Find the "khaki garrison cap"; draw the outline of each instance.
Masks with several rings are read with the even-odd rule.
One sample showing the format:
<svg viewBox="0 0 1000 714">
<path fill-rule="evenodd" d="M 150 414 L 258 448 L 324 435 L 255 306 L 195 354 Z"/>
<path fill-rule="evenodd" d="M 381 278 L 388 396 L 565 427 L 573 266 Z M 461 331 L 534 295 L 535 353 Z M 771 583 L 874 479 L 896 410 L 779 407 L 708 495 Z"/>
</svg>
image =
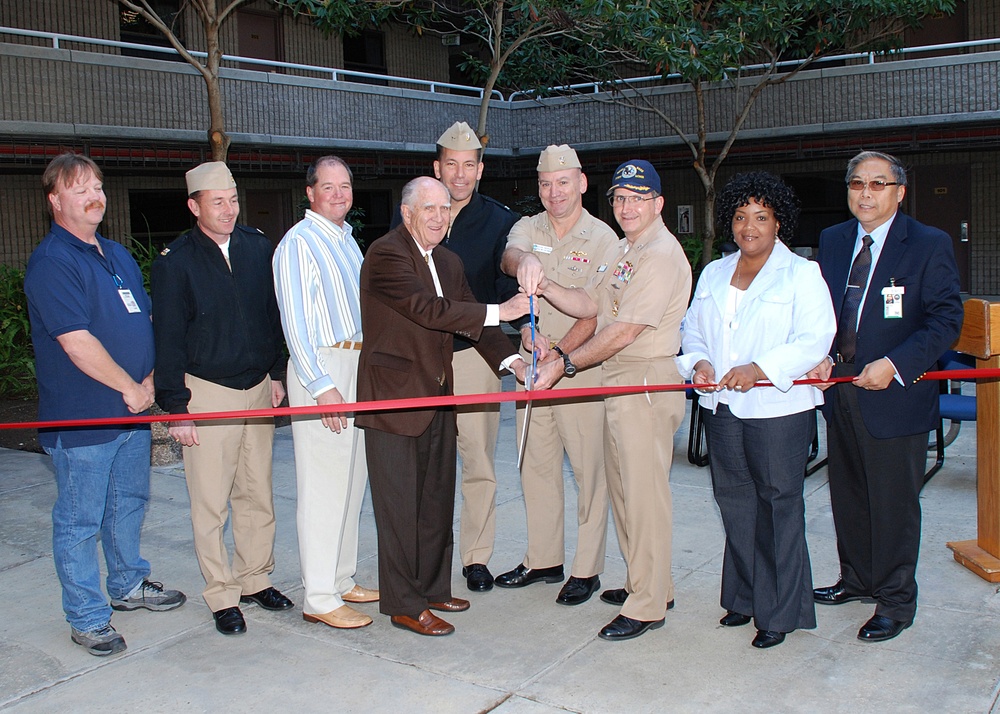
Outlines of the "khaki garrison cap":
<svg viewBox="0 0 1000 714">
<path fill-rule="evenodd" d="M 204 163 L 188 171 L 185 176 L 186 180 L 188 195 L 204 190 L 225 190 L 236 188 L 236 183 L 226 163 L 219 161 Z"/>
<path fill-rule="evenodd" d="M 540 155 L 537 167 L 537 172 L 553 172 L 576 168 L 583 168 L 574 149 L 569 146 L 564 144 L 559 146 L 553 145 L 548 146 Z"/>
<path fill-rule="evenodd" d="M 456 151 L 477 150 L 484 149 L 474 130 L 465 122 L 456 122 L 443 133 L 436 143 L 440 146 L 444 148 Z"/>
</svg>

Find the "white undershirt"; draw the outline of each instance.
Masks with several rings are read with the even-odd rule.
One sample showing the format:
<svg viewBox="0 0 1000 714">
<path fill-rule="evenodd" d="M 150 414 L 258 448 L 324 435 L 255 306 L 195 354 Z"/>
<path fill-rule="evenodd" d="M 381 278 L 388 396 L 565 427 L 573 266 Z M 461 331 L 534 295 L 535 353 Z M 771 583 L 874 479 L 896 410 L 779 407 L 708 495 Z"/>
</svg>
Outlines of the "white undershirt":
<svg viewBox="0 0 1000 714">
<path fill-rule="evenodd" d="M 722 343 L 720 353 L 720 362 L 716 367 L 716 381 L 722 378 L 732 367 L 732 361 L 730 351 L 733 332 L 739 328 L 739 324 L 737 320 L 738 311 L 746 292 L 730 285 L 728 291 L 723 319 L 724 329 L 722 333 Z M 720 390 L 719 395 L 719 402 L 723 403 L 728 405 L 729 390 Z"/>
</svg>

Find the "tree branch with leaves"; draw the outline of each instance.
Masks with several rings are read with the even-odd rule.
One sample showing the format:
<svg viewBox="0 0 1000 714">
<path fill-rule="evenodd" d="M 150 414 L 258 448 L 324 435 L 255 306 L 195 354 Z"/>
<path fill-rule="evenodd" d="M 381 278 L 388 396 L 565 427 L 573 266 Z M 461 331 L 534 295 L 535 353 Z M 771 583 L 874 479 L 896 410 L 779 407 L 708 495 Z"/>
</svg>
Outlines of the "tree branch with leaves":
<svg viewBox="0 0 1000 714">
<path fill-rule="evenodd" d="M 226 161 L 231 140 L 227 132 L 219 74 L 223 52 L 219 41 L 221 28 L 237 8 L 251 0 L 230 0 L 221 4 L 215 0 L 183 0 L 179 12 L 169 20 L 160 16 L 149 0 L 112 0 L 139 15 L 162 34 L 181 57 L 197 70 L 206 83 L 210 125 L 207 133 L 213 161 Z M 204 62 L 189 51 L 181 41 L 176 30 L 176 24 L 188 8 L 196 14 L 204 30 L 206 42 L 206 57 Z"/>
<path fill-rule="evenodd" d="M 954 12 L 955 0 L 817 0 L 807 3 L 791 0 L 704 0 L 692 3 L 673 0 L 581 0 L 580 10 L 600 20 L 602 46 L 614 46 L 630 59 L 629 67 L 644 65 L 667 80 L 689 84 L 696 117 L 694 135 L 661 104 L 654 103 L 652 95 L 623 80 L 624 89 L 586 98 L 616 103 L 657 116 L 690 149 L 694 169 L 705 191 L 702 265 L 711 260 L 715 236 L 714 211 L 717 172 L 734 146 L 756 102 L 768 89 L 788 81 L 820 59 L 831 54 L 858 51 L 886 51 L 901 45 L 904 27 L 917 26 L 926 15 Z M 722 146 L 710 147 L 710 126 L 726 119 L 708 115 L 707 94 L 719 91 L 732 91 L 731 115 Z M 802 61 L 786 67 L 780 61 L 785 58 L 796 58 Z"/>
</svg>

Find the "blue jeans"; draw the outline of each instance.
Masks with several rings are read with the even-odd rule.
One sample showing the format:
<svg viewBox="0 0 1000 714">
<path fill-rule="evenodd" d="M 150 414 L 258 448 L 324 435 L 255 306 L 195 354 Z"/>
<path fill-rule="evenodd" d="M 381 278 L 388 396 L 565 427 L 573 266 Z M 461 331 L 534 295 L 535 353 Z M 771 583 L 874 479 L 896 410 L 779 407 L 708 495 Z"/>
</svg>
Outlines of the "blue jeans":
<svg viewBox="0 0 1000 714">
<path fill-rule="evenodd" d="M 64 448 L 60 439 L 55 447 L 46 449 L 55 466 L 58 494 L 53 510 L 53 551 L 56 570 L 61 582 L 63 605 L 67 621 L 77 630 L 90 631 L 109 623 L 112 610 L 100 587 L 100 567 L 97 551 L 97 539 L 100 535 L 108 572 L 106 587 L 111 598 L 125 598 L 150 572 L 150 565 L 139 554 L 140 532 L 149 496 L 151 435 L 148 429 L 127 430 L 110 442 L 89 446 Z"/>
</svg>

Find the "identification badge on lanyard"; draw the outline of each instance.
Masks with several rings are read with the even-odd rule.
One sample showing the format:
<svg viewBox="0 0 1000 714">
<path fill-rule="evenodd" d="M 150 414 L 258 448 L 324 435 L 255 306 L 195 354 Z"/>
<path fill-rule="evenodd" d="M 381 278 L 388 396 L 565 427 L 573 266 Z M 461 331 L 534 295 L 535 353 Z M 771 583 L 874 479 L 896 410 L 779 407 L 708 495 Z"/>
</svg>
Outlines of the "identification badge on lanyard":
<svg viewBox="0 0 1000 714">
<path fill-rule="evenodd" d="M 889 287 L 883 288 L 881 292 L 884 300 L 884 319 L 897 319 L 903 317 L 903 296 L 906 289 L 902 286 L 895 286 L 895 278 L 891 278 Z"/>
<path fill-rule="evenodd" d="M 117 290 L 122 301 L 126 308 L 128 313 L 140 313 L 141 310 L 130 289 L 121 288 Z"/>
</svg>

